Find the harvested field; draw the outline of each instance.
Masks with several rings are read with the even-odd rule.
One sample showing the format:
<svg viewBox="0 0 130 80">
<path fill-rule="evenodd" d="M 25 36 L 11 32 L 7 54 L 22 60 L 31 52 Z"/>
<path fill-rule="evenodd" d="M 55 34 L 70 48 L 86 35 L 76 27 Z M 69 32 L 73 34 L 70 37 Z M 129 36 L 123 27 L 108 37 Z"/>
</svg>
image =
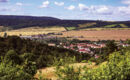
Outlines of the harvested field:
<svg viewBox="0 0 130 80">
<path fill-rule="evenodd" d="M 65 31 L 67 30 L 63 27 L 53 27 L 47 28 L 35 27 L 32 27 L 28 28 L 24 28 L 16 30 L 6 31 L 7 34 L 11 36 L 14 35 L 19 36 L 20 34 L 23 35 L 31 35 L 44 34 L 50 33 L 55 32 L 53 33 L 58 32 Z M 0 32 L 0 36 L 3 36 L 5 32 Z"/>
<path fill-rule="evenodd" d="M 75 39 L 86 40 L 90 40 L 94 41 L 99 40 L 121 40 L 119 39 L 123 40 L 130 39 L 130 30 L 89 30 L 85 31 L 87 30 L 81 30 L 83 31 L 79 30 L 80 31 L 71 31 L 63 32 L 63 35 L 57 37 L 70 37 L 70 39 L 74 39 L 77 38 Z"/>
<path fill-rule="evenodd" d="M 88 31 L 92 31 L 105 30 L 130 30 L 130 28 L 88 28 L 84 29 L 79 29 L 81 30 Z"/>
</svg>

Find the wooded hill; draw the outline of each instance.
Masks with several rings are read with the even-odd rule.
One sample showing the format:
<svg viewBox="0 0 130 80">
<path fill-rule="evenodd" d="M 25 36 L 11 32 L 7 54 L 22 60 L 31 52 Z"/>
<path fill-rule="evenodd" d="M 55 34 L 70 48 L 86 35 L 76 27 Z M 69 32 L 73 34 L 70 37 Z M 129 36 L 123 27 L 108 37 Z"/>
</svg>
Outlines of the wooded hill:
<svg viewBox="0 0 130 80">
<path fill-rule="evenodd" d="M 111 22 L 105 21 L 95 20 L 97 21 L 91 20 L 63 20 L 51 17 L 41 17 L 25 16 L 14 16 L 0 15 L 0 26 L 9 27 L 11 29 L 15 29 L 24 28 L 36 26 L 43 27 L 59 26 L 68 27 L 76 27 L 76 29 L 83 28 L 130 28 L 130 21 L 123 21 Z"/>
<path fill-rule="evenodd" d="M 29 40 L 28 38 L 28 40 L 22 39 L 18 37 L 14 36 L 11 37 L 3 38 L 0 37 L 0 56 L 6 57 L 4 56 L 9 55 L 10 62 L 12 59 L 13 61 L 11 62 L 18 64 L 22 64 L 26 60 L 34 62 L 36 62 L 37 68 L 41 68 L 49 66 L 51 66 L 56 62 L 54 61 L 58 61 L 60 59 L 67 60 L 67 58 L 72 57 L 74 57 L 75 55 L 76 61 L 80 61 L 85 59 L 90 58 L 90 56 L 86 54 L 82 54 L 82 55 L 77 52 L 70 50 L 62 48 L 48 46 L 48 45 L 38 42 Z M 8 55 L 8 51 L 10 51 L 11 49 L 11 53 L 9 54 Z M 12 51 L 13 49 L 13 53 Z"/>
</svg>

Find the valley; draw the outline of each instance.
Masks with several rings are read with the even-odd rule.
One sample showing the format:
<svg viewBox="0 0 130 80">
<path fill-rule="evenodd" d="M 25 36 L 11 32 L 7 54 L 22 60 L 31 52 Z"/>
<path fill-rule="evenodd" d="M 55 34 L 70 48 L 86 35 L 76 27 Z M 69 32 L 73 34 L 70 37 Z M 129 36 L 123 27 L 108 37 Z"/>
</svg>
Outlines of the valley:
<svg viewBox="0 0 130 80">
<path fill-rule="evenodd" d="M 0 80 L 5 80 L 9 79 L 14 80 L 114 80 L 112 79 L 121 80 L 129 80 L 130 70 L 130 63 L 129 65 L 130 59 L 130 21 L 112 21 L 90 20 L 67 20 L 50 17 L 46 17 L 20 16 L 12 16 L 0 15 L 0 55 L 1 59 L 0 60 L 0 74 L 2 74 Z"/>
</svg>

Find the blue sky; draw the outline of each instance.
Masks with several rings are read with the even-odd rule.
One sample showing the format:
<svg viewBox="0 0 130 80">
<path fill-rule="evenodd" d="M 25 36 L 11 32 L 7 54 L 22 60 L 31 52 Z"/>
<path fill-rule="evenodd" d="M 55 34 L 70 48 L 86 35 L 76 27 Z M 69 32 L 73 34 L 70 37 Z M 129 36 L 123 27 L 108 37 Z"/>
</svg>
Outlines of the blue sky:
<svg viewBox="0 0 130 80">
<path fill-rule="evenodd" d="M 92 20 L 105 20 L 112 21 L 114 20 L 119 21 L 126 20 L 130 20 L 130 0 L 0 0 L 0 15 L 21 15 L 38 16 L 49 16 L 58 18 L 63 19 L 75 19 Z"/>
</svg>

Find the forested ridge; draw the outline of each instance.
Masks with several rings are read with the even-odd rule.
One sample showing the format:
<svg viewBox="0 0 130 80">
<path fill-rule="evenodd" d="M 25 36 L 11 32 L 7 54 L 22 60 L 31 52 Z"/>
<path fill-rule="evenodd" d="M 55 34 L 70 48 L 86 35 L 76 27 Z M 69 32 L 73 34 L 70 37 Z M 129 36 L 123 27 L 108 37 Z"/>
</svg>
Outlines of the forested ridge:
<svg viewBox="0 0 130 80">
<path fill-rule="evenodd" d="M 12 29 L 15 29 L 24 28 L 36 26 L 45 27 L 57 26 L 70 27 L 74 27 L 72 26 L 77 27 L 79 27 L 79 24 L 93 23 L 97 23 L 96 24 L 88 27 L 89 28 L 96 28 L 100 27 L 98 28 L 108 25 L 119 24 L 123 24 L 129 27 L 130 27 L 130 21 L 123 21 L 111 22 L 96 20 L 69 20 L 59 19 L 51 17 L 41 17 L 25 16 L 14 16 L 0 15 L 0 26 L 3 26 L 8 27 Z M 120 25 L 118 25 L 114 28 L 119 27 L 120 29 Z"/>
</svg>

